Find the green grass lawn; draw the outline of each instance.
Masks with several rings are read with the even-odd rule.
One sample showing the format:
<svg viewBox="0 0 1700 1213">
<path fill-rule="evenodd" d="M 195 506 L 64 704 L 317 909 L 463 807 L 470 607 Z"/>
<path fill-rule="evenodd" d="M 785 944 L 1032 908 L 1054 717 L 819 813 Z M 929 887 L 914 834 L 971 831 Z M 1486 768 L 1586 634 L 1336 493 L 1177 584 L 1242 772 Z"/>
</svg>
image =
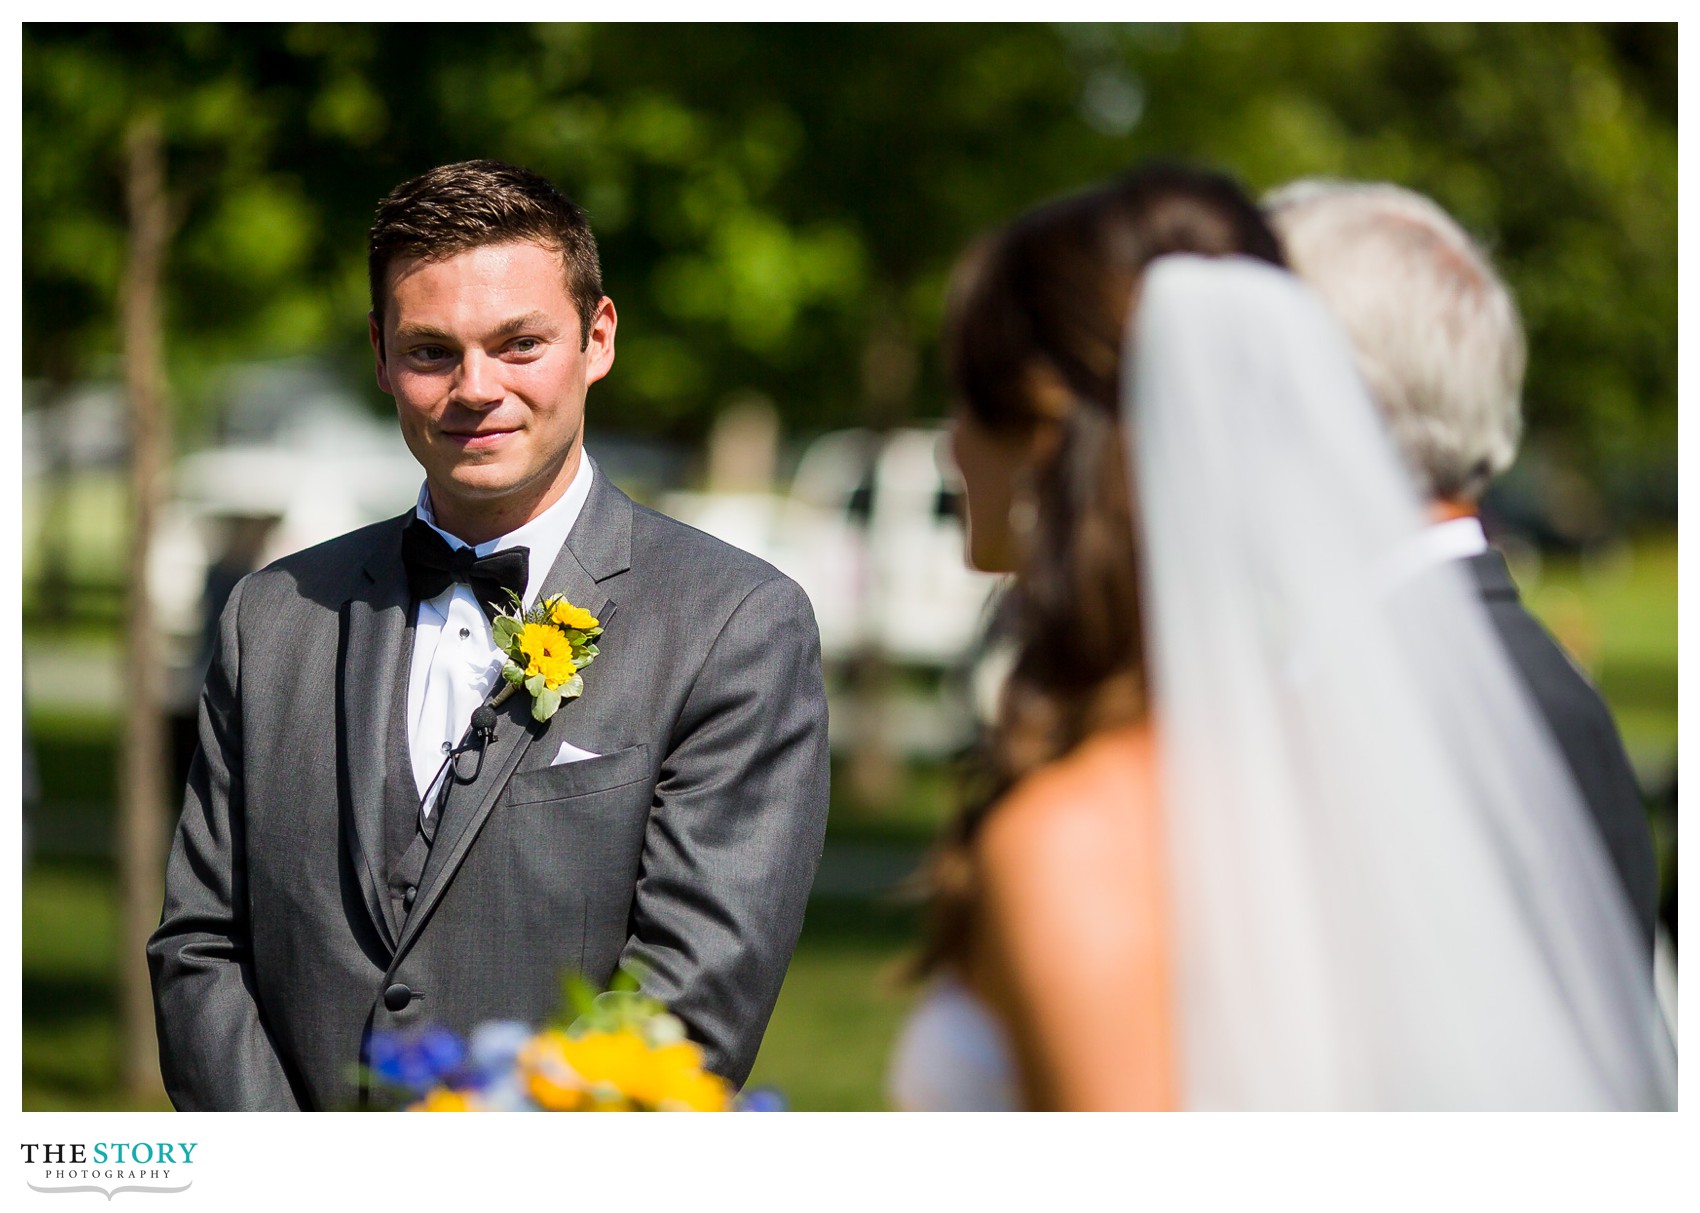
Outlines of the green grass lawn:
<svg viewBox="0 0 1700 1213">
<path fill-rule="evenodd" d="M 22 1106 L 24 1110 L 160 1110 L 167 1104 L 132 1104 L 121 1092 L 115 956 L 117 906 L 110 872 L 102 865 L 37 865 L 24 878 L 22 893 Z"/>
<path fill-rule="evenodd" d="M 896 971 L 915 938 L 914 914 L 870 902 L 836 898 L 811 902 L 800 941 L 749 1083 L 779 1088 L 796 1111 L 884 1109 L 883 1074 L 894 1038 L 914 991 L 899 981 Z"/>
</svg>

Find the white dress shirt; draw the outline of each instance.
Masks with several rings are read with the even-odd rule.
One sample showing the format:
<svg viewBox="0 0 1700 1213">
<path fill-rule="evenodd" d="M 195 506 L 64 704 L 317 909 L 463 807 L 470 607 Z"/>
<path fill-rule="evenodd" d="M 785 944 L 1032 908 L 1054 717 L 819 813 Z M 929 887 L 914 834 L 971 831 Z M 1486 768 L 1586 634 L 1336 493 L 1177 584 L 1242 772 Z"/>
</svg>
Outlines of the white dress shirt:
<svg viewBox="0 0 1700 1213">
<path fill-rule="evenodd" d="M 465 733 L 474 710 L 488 697 L 500 674 L 504 658 L 494 643 L 489 619 L 467 585 L 456 583 L 436 597 L 419 603 L 409 677 L 407 715 L 411 761 L 424 817 L 431 813 L 442 778 L 444 758 Z M 505 536 L 475 546 L 478 557 L 519 545 L 528 548 L 528 581 L 524 597 L 527 608 L 535 603 L 543 584 L 587 498 L 594 474 L 588 454 L 582 452 L 579 469 L 563 496 L 540 515 Z M 421 486 L 416 512 L 456 550 L 469 545 L 437 526 L 426 486 Z"/>
</svg>

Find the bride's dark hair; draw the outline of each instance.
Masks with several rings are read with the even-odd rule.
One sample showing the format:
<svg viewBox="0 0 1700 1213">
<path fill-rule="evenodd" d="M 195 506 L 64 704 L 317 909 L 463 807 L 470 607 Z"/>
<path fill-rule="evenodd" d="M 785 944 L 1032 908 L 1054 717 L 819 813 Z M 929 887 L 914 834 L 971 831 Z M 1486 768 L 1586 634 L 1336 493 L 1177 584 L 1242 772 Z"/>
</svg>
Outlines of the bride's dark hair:
<svg viewBox="0 0 1700 1213">
<path fill-rule="evenodd" d="M 1057 421 L 1058 440 L 1030 486 L 1036 512 L 1007 612 L 1016 652 L 993 726 L 983 741 L 965 806 L 943 833 L 928 866 L 931 926 L 918 971 L 965 958 L 975 891 L 970 846 L 987 813 L 1023 776 L 1064 755 L 1095 731 L 1136 719 L 1143 712 L 1142 631 L 1133 519 L 1120 418 L 1122 346 L 1138 279 L 1150 261 L 1165 254 L 1244 255 L 1284 265 L 1276 238 L 1249 197 L 1232 179 L 1216 172 L 1167 164 L 1151 166 L 1028 212 L 975 245 L 956 268 L 948 305 L 945 342 L 949 368 L 961 405 L 983 429 L 1023 440 L 1048 421 Z"/>
</svg>

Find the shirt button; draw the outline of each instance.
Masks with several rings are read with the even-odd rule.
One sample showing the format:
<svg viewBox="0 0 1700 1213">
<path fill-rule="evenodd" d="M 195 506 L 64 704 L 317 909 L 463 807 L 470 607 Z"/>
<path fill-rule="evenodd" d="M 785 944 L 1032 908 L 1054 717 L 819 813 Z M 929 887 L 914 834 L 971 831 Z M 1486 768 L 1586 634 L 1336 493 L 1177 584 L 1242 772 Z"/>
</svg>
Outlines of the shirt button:
<svg viewBox="0 0 1700 1213">
<path fill-rule="evenodd" d="M 470 638 L 470 631 L 468 628 L 462 627 L 459 632 L 460 638 L 464 640 Z"/>
<path fill-rule="evenodd" d="M 452 744 L 448 741 L 444 741 L 441 745 L 441 752 L 448 754 L 452 748 Z"/>
</svg>

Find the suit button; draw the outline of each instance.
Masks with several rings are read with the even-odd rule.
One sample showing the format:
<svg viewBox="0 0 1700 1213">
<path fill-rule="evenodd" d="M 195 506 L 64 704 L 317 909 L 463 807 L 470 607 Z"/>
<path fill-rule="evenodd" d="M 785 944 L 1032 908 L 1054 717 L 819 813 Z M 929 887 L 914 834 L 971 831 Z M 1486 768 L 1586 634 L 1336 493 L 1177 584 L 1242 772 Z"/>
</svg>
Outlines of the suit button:
<svg viewBox="0 0 1700 1213">
<path fill-rule="evenodd" d="M 404 909 L 411 909 L 414 903 L 417 893 L 417 887 L 410 885 L 405 890 L 403 899 Z"/>
<path fill-rule="evenodd" d="M 398 1012 L 406 1008 L 414 997 L 413 991 L 406 985 L 399 982 L 388 987 L 383 994 L 383 1001 L 386 1008 L 393 1012 Z"/>
</svg>

